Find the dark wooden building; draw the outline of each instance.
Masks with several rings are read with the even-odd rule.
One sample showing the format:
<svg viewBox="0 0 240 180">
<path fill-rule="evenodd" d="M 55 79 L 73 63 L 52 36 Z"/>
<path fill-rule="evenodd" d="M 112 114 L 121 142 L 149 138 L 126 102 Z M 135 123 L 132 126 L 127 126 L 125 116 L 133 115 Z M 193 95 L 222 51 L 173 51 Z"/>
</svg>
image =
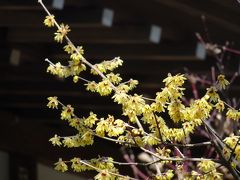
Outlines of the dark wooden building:
<svg viewBox="0 0 240 180">
<path fill-rule="evenodd" d="M 130 78 L 139 79 L 139 85 L 135 92 L 154 98 L 156 91 L 160 90 L 163 85 L 162 80 L 169 73 L 187 73 L 199 74 L 207 78 L 211 76 L 211 69 L 215 68 L 217 73 L 216 59 L 212 53 L 206 50 L 195 34 L 200 33 L 204 41 L 211 44 L 218 44 L 221 51 L 227 42 L 232 49 L 240 49 L 239 43 L 240 39 L 240 3 L 236 0 L 203 0 L 199 1 L 185 0 L 75 0 L 55 1 L 46 1 L 47 7 L 56 17 L 57 21 L 69 24 L 72 30 L 69 36 L 76 45 L 82 45 L 85 50 L 85 58 L 94 63 L 120 56 L 124 61 L 124 65 L 118 71 L 126 81 Z M 62 102 L 73 105 L 80 116 L 86 115 L 90 110 L 102 115 L 121 113 L 121 107 L 111 102 L 111 97 L 103 97 L 86 91 L 82 82 L 75 84 L 69 79 L 61 80 L 46 73 L 47 64 L 43 59 L 48 58 L 54 62 L 67 60 L 69 57 L 63 51 L 61 45 L 55 43 L 53 39 L 54 30 L 44 27 L 43 20 L 46 14 L 36 0 L 1 0 L 0 5 L 0 140 L 0 149 L 9 154 L 10 180 L 35 180 L 37 176 L 37 161 L 52 167 L 53 163 L 60 157 L 71 157 L 78 154 L 85 158 L 97 156 L 99 154 L 107 155 L 116 154 L 117 146 L 110 146 L 107 141 L 105 146 L 100 146 L 102 141 L 97 142 L 94 148 L 79 149 L 75 150 L 52 147 L 48 140 L 55 134 L 70 135 L 76 132 L 60 120 L 60 112 L 51 110 L 46 107 L 48 96 L 58 96 Z M 225 64 L 227 77 L 231 78 L 234 73 L 239 71 L 239 53 L 226 52 Z M 239 97 L 239 84 L 235 83 L 231 88 L 231 96 Z M 187 96 L 192 97 L 191 85 L 187 84 Z M 198 84 L 200 91 L 202 86 Z"/>
</svg>

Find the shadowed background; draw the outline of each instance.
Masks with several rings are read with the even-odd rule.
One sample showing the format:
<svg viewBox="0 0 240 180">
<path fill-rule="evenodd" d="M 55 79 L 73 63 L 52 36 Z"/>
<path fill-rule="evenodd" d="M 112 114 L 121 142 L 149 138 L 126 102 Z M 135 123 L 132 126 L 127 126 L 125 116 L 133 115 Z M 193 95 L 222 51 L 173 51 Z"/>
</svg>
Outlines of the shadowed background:
<svg viewBox="0 0 240 180">
<path fill-rule="evenodd" d="M 101 97 L 97 94 L 86 92 L 82 81 L 74 85 L 71 78 L 63 80 L 58 79 L 46 73 L 47 64 L 43 59 L 48 58 L 54 62 L 67 60 L 69 57 L 62 51 L 62 46 L 55 43 L 53 39 L 54 30 L 44 27 L 42 22 L 46 14 L 37 2 L 32 0 L 19 1 L 15 0 L 1 0 L 0 5 L 0 95 L 0 147 L 2 151 L 0 165 L 6 169 L 1 168 L 3 180 L 21 180 L 61 179 L 51 171 L 54 162 L 60 157 L 67 159 L 76 156 L 84 158 L 91 158 L 101 155 L 106 156 L 111 155 L 121 160 L 121 154 L 118 146 L 98 139 L 95 146 L 91 147 L 74 149 L 66 149 L 53 147 L 47 140 L 55 134 L 65 136 L 77 133 L 60 120 L 60 111 L 47 109 L 47 96 L 58 96 L 60 100 L 66 104 L 72 104 L 76 109 L 77 115 L 86 116 L 90 110 L 102 116 L 121 113 L 121 107 L 111 102 L 111 97 Z M 193 73 L 209 76 L 211 67 L 216 65 L 214 58 L 208 56 L 203 48 L 198 42 L 195 32 L 201 33 L 205 41 L 210 41 L 224 45 L 227 40 L 235 48 L 240 48 L 239 44 L 240 36 L 240 4 L 233 0 L 226 1 L 222 0 L 195 1 L 189 0 L 120 0 L 67 0 L 63 1 L 46 1 L 47 6 L 56 17 L 58 22 L 63 22 L 70 25 L 71 29 L 69 36 L 76 45 L 82 45 L 85 50 L 85 56 L 92 64 L 119 56 L 124 60 L 124 64 L 118 71 L 126 81 L 131 78 L 139 80 L 140 84 L 135 91 L 148 97 L 154 98 L 155 93 L 163 87 L 162 80 L 169 73 L 184 73 L 188 70 Z M 229 67 L 227 73 L 228 78 L 238 69 L 239 57 L 232 54 L 230 59 L 226 63 Z M 230 90 L 231 97 L 239 97 L 239 83 L 235 83 Z M 206 18 L 206 26 L 210 35 L 208 38 L 201 18 L 203 14 Z M 192 97 L 191 86 L 187 84 L 186 96 Z M 84 73 L 84 78 L 93 78 Z M 200 92 L 204 89 L 199 85 Z M 71 180 L 70 176 L 64 178 Z"/>
</svg>

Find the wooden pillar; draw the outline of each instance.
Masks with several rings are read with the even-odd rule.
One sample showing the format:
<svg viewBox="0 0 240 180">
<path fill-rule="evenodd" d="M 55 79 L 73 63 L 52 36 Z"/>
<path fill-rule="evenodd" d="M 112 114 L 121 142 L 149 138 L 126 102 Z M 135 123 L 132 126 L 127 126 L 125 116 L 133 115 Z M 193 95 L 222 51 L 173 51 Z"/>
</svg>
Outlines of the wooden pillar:
<svg viewBox="0 0 240 180">
<path fill-rule="evenodd" d="M 9 180 L 9 154 L 6 152 L 0 151 L 0 179 L 3 180 Z"/>
</svg>

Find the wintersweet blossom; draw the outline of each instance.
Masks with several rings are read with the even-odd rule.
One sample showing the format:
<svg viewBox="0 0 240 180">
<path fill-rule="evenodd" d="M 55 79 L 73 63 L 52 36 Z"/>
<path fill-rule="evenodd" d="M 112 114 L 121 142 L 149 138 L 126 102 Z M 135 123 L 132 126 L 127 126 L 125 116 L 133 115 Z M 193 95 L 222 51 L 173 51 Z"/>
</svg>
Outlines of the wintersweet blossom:
<svg viewBox="0 0 240 180">
<path fill-rule="evenodd" d="M 74 114 L 74 108 L 70 105 L 66 106 L 55 97 L 49 97 L 47 106 L 53 109 L 62 106 L 61 119 L 65 121 L 78 132 L 75 135 L 63 137 L 56 135 L 48 140 L 55 146 L 63 146 L 68 148 L 83 147 L 93 144 L 95 136 L 110 140 L 127 147 L 137 147 L 149 154 L 154 155 L 152 161 L 156 158 L 159 162 L 151 164 L 156 167 L 153 172 L 147 165 L 145 166 L 152 179 L 161 180 L 170 180 L 176 178 L 182 178 L 186 180 L 201 179 L 222 179 L 222 174 L 218 172 L 217 165 L 214 161 L 204 158 L 196 163 L 191 163 L 191 158 L 184 164 L 184 158 L 190 154 L 190 148 L 185 151 L 184 149 L 191 140 L 191 135 L 200 126 L 211 117 L 215 109 L 221 112 L 225 110 L 225 103 L 218 94 L 218 90 L 226 89 L 229 84 L 224 75 L 218 75 L 216 84 L 208 88 L 206 94 L 199 99 L 193 100 L 189 103 L 184 103 L 184 85 L 186 78 L 184 74 L 168 75 L 163 81 L 164 87 L 157 92 L 155 97 L 151 98 L 145 98 L 141 95 L 128 93 L 138 85 L 138 81 L 132 79 L 124 81 L 120 74 L 112 71 L 123 65 L 123 61 L 120 57 L 116 57 L 110 60 L 104 60 L 99 63 L 92 64 L 83 57 L 84 51 L 82 46 L 76 46 L 71 42 L 67 36 L 70 31 L 70 26 L 56 23 L 54 15 L 47 15 L 43 23 L 49 27 L 56 26 L 58 28 L 53 39 L 57 42 L 62 43 L 64 39 L 67 41 L 63 49 L 70 57 L 70 61 L 53 63 L 49 61 L 49 66 L 46 71 L 51 74 L 63 78 L 71 77 L 74 83 L 77 83 L 80 79 L 86 82 L 85 86 L 88 91 L 99 93 L 102 97 L 113 93 L 112 97 L 113 101 L 121 106 L 123 118 L 115 118 L 112 114 L 105 117 L 98 117 L 96 113 L 90 112 L 89 116 L 80 118 Z M 55 169 L 59 171 L 64 172 L 68 170 L 68 164 L 71 164 L 71 169 L 75 172 L 80 172 L 90 170 L 95 170 L 99 173 L 93 179 L 106 180 L 126 180 L 131 179 L 127 176 L 120 175 L 118 169 L 114 166 L 114 162 L 112 158 L 100 158 L 88 160 L 83 160 L 77 157 L 73 157 L 70 161 L 64 161 L 60 158 L 55 164 Z M 233 159 L 240 162 L 240 153 L 239 136 L 231 135 L 223 140 L 223 147 L 222 151 L 224 156 L 235 169 L 236 163 Z M 94 75 L 101 75 L 101 80 L 90 81 L 80 76 L 81 72 L 87 70 L 87 65 L 90 69 L 90 73 Z M 240 112 L 234 108 L 229 108 L 226 114 L 227 118 L 237 121 L 240 117 Z M 178 158 L 176 152 L 184 157 L 174 161 Z M 171 146 L 172 143 L 177 143 L 181 148 L 177 146 Z M 190 169 L 198 167 L 197 171 Z M 160 158 L 168 158 L 168 160 L 163 160 Z M 136 163 L 136 168 L 140 164 Z M 42 1 L 38 1 L 43 5 Z"/>
<path fill-rule="evenodd" d="M 52 97 L 48 97 L 48 101 L 49 101 L 47 105 L 47 107 L 54 109 L 55 107 L 57 110 L 58 106 L 58 101 L 56 96 Z"/>
<path fill-rule="evenodd" d="M 216 166 L 214 162 L 210 160 L 205 160 L 203 159 L 202 161 L 197 164 L 199 165 L 197 165 L 200 170 L 205 173 L 209 172 L 210 170 L 210 172 L 214 169 L 215 169 Z"/>
<path fill-rule="evenodd" d="M 54 40 L 55 40 L 60 43 L 62 43 L 63 39 L 68 33 L 69 32 L 71 31 L 68 25 L 61 24 L 59 28 L 55 34 L 54 32 L 55 35 Z"/>
<path fill-rule="evenodd" d="M 53 15 L 49 15 L 47 16 L 46 16 L 44 21 L 44 25 L 48 27 L 53 27 L 55 24 L 55 18 L 54 20 L 55 16 Z"/>
<path fill-rule="evenodd" d="M 226 80 L 224 75 L 219 75 L 217 78 L 218 82 L 217 80 L 217 85 L 221 91 L 221 89 L 226 89 L 226 85 L 227 86 L 230 84 L 228 80 Z"/>
<path fill-rule="evenodd" d="M 55 170 L 59 171 L 64 172 L 68 170 L 68 167 L 66 163 L 60 158 L 59 157 L 59 161 L 56 163 L 55 164 Z"/>
<path fill-rule="evenodd" d="M 61 114 L 61 119 L 64 120 L 70 120 L 71 118 L 74 114 L 73 115 L 74 111 L 74 108 L 70 105 L 65 106 L 67 107 L 63 107 Z"/>
<path fill-rule="evenodd" d="M 60 140 L 60 136 L 59 136 L 55 134 L 54 137 L 53 137 L 50 139 L 48 140 L 55 146 L 61 146 L 62 144 Z"/>
</svg>

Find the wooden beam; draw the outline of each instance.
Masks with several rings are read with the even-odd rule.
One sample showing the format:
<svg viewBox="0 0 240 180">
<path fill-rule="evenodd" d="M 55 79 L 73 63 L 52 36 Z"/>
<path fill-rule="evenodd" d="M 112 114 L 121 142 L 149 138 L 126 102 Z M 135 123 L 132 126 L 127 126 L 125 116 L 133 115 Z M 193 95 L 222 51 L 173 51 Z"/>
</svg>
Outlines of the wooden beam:
<svg viewBox="0 0 240 180">
<path fill-rule="evenodd" d="M 179 11 L 185 13 L 185 14 L 190 16 L 199 18 L 200 17 L 203 15 L 205 15 L 210 22 L 220 26 L 223 29 L 228 30 L 235 33 L 239 34 L 240 33 L 238 29 L 240 29 L 240 26 L 228 20 L 224 20 L 226 19 L 221 17 L 218 17 L 222 15 L 219 13 L 215 16 L 212 12 L 213 11 L 215 11 L 213 7 L 210 11 L 210 12 L 207 12 L 205 8 L 205 10 L 199 10 L 199 4 L 197 7 L 193 7 L 189 5 L 186 3 L 182 3 L 178 1 L 172 0 L 165 1 L 157 0 L 153 0 L 160 4 L 164 5 L 175 10 L 175 11 Z M 194 4 L 193 2 L 192 5 Z M 219 12 L 219 8 L 218 11 Z M 233 20 L 232 18 L 231 20 Z"/>
<path fill-rule="evenodd" d="M 113 44 L 104 42 L 99 44 L 89 43 L 82 43 L 85 52 L 84 56 L 93 63 L 98 62 L 103 60 L 112 59 L 115 57 L 120 56 L 125 62 L 130 61 L 134 62 L 145 61 L 149 62 L 158 61 L 187 61 L 191 62 L 198 61 L 195 55 L 195 45 L 188 44 L 183 42 L 175 43 L 163 43 L 159 45 L 154 44 L 150 43 L 141 43 Z M 11 43 L 12 48 L 17 49 L 21 51 L 21 63 L 28 62 L 42 63 L 45 58 L 48 58 L 54 62 L 58 60 L 69 60 L 69 55 L 64 52 L 62 46 L 55 43 L 27 43 L 23 45 L 22 43 Z M 0 48 L 0 53 L 5 54 L 5 58 L 9 56 L 9 49 L 4 48 Z"/>
<path fill-rule="evenodd" d="M 140 3 L 136 0 L 128 1 L 124 0 L 115 2 L 105 0 L 101 0 L 103 4 L 103 6 L 107 6 L 116 10 L 125 12 L 132 16 L 134 16 L 146 22 L 159 25 L 163 27 L 170 27 L 175 28 L 179 33 L 180 31 L 183 38 L 188 39 L 196 39 L 194 33 L 204 30 L 201 20 L 201 15 L 205 13 L 210 22 L 208 26 L 214 33 L 211 34 L 212 38 L 218 42 L 222 43 L 227 40 L 236 40 L 237 37 L 239 37 L 239 25 L 233 23 L 221 18 L 219 18 L 210 12 L 206 12 L 202 11 L 197 8 L 193 8 L 181 2 L 173 0 L 166 1 L 154 0 L 148 1 L 144 1 Z M 151 11 L 146 11 L 146 9 L 151 9 Z M 232 17 L 235 18 L 235 16 Z"/>
<path fill-rule="evenodd" d="M 43 21 L 46 15 L 42 8 L 38 8 L 40 9 L 17 9 L 13 10 L 5 9 L 0 9 L 0 27 L 33 27 L 37 28 L 43 27 Z M 102 13 L 101 9 L 96 8 L 84 9 L 78 10 L 80 9 L 74 8 L 67 8 L 63 11 L 58 11 L 56 10 L 52 11 L 58 21 L 63 22 L 68 24 L 72 27 L 86 26 L 89 25 L 90 27 L 94 24 L 100 24 L 101 20 L 101 13 Z"/>
<path fill-rule="evenodd" d="M 0 10 L 4 9 L 13 10 L 19 9 L 28 10 L 30 9 L 35 10 L 41 9 L 43 8 L 39 5 L 37 0 L 28 0 L 22 1 L 14 0 L 8 1 L 10 0 L 2 0 L 0 3 Z M 75 6 L 74 7 L 82 8 L 93 7 L 98 5 L 98 2 L 95 0 L 83 0 L 79 1 L 73 0 L 67 0 L 66 2 L 65 0 L 64 7 L 66 8 Z M 48 9 L 52 10 L 52 1 L 47 0 L 43 0 L 44 4 L 48 7 Z"/>
<path fill-rule="evenodd" d="M 101 26 L 97 28 L 89 27 L 83 27 L 73 28 L 71 33 L 69 35 L 71 39 L 75 42 L 80 43 L 103 43 L 101 42 L 118 44 L 127 43 L 137 43 L 148 42 L 148 29 L 144 27 L 140 27 L 136 28 L 130 27 L 121 28 L 119 27 L 109 28 Z M 28 28 L 22 27 L 24 28 L 10 28 L 8 32 L 8 43 L 34 43 L 49 42 L 53 42 L 54 30 L 52 30 L 41 28 L 42 29 L 36 28 Z"/>
<path fill-rule="evenodd" d="M 239 15 L 239 2 L 236 0 L 231 0 L 227 1 L 223 0 L 211 0 L 206 3 L 208 3 L 212 1 L 218 8 L 215 8 L 214 10 L 218 10 L 219 6 L 221 6 L 219 7 L 225 10 L 227 10 L 231 13 L 227 15 L 229 15 L 234 13 L 238 13 Z M 226 15 L 226 13 L 221 13 L 221 15 Z M 210 10 L 213 10 L 213 9 L 214 8 L 210 8 Z M 217 12 L 221 12 L 223 11 L 219 11 Z"/>
<path fill-rule="evenodd" d="M 138 77 L 138 76 L 147 78 L 153 76 L 159 75 L 166 76 L 168 72 L 183 72 L 185 67 L 194 73 L 210 71 L 210 67 L 214 65 L 216 61 L 207 60 L 209 61 L 186 61 L 188 60 L 182 61 L 171 61 L 170 64 L 168 60 L 162 61 L 146 61 L 139 59 L 138 61 L 134 62 L 129 61 L 125 60 L 123 67 L 121 67 L 115 72 L 120 72 L 123 77 L 127 78 L 131 75 L 134 75 L 134 77 Z M 55 81 L 59 83 L 57 84 L 61 84 L 72 81 L 68 79 L 65 82 L 57 80 L 55 77 L 46 73 L 46 69 L 48 64 L 44 62 L 33 61 L 31 62 L 26 62 L 26 64 L 23 64 L 18 67 L 13 67 L 6 63 L 0 63 L 0 69 L 3 73 L 0 79 L 5 81 L 6 84 L 9 81 L 18 83 L 18 81 L 33 82 L 37 80 L 39 82 L 48 82 Z M 85 78 L 89 78 L 89 80 L 94 79 L 94 77 L 84 73 L 82 74 Z M 15 85 L 10 83 L 8 86 Z M 173 70 L 173 64 L 175 68 Z"/>
<path fill-rule="evenodd" d="M 195 50 L 195 45 L 187 44 L 181 46 L 182 42 L 176 43 L 163 44 L 158 45 L 150 43 L 142 44 L 136 43 L 138 44 L 106 44 L 94 45 L 84 44 L 83 46 L 85 50 L 85 54 L 86 58 L 93 59 L 110 59 L 116 56 L 120 56 L 127 61 L 133 61 L 131 60 L 140 61 L 144 60 L 151 61 L 165 61 L 170 60 L 168 61 L 189 60 L 197 60 L 194 54 Z M 70 57 L 65 53 L 60 51 L 56 48 L 52 48 L 51 53 L 48 58 L 57 59 L 67 59 Z"/>
</svg>

